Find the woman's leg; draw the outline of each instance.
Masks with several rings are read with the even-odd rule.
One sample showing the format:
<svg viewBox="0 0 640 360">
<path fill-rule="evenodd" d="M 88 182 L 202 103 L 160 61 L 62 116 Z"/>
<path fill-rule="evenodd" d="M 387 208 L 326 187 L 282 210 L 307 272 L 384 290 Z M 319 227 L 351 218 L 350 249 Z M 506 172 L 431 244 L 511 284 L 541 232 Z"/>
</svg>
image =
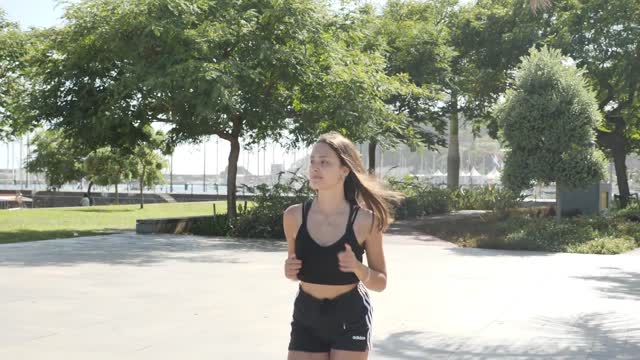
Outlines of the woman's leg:
<svg viewBox="0 0 640 360">
<path fill-rule="evenodd" d="M 353 351 L 337 350 L 331 350 L 329 360 L 368 360 L 368 352 Z"/>
<path fill-rule="evenodd" d="M 291 334 L 288 350 L 288 360 L 329 360 L 331 345 L 326 338 L 322 337 L 321 318 L 317 311 L 317 305 L 311 297 L 307 295 L 300 289 L 294 303 L 294 308 L 293 319 L 291 323 Z"/>
<path fill-rule="evenodd" d="M 368 292 L 360 283 L 356 291 L 353 296 L 344 299 L 340 311 L 341 315 L 342 327 L 338 332 L 336 337 L 332 344 L 330 354 L 330 360 L 364 360 L 368 359 L 368 353 L 372 348 L 371 342 L 372 316 L 372 307 Z"/>
<path fill-rule="evenodd" d="M 288 355 L 287 360 L 329 360 L 330 356 L 328 352 L 320 353 L 316 353 L 296 351 L 289 351 Z"/>
</svg>

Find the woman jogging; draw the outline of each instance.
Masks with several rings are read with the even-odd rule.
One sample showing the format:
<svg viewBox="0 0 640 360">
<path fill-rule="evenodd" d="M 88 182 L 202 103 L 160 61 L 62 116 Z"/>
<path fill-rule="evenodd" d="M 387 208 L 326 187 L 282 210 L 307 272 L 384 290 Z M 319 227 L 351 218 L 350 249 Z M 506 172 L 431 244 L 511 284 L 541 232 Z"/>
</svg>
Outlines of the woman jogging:
<svg viewBox="0 0 640 360">
<path fill-rule="evenodd" d="M 400 194 L 385 189 L 376 179 L 366 173 L 360 155 L 352 142 L 339 134 L 333 132 L 321 136 L 314 146 L 310 157 L 309 172 L 310 186 L 316 193 L 314 199 L 306 203 L 292 206 L 285 211 L 283 221 L 289 255 L 285 263 L 285 274 L 287 278 L 299 282 L 299 291 L 295 299 L 288 356 L 289 360 L 313 359 L 318 360 L 355 360 L 366 359 L 371 348 L 372 308 L 367 289 L 380 292 L 387 286 L 387 275 L 381 235 L 392 220 L 388 204 L 400 200 Z M 363 253 L 367 255 L 367 265 L 363 264 Z"/>
</svg>

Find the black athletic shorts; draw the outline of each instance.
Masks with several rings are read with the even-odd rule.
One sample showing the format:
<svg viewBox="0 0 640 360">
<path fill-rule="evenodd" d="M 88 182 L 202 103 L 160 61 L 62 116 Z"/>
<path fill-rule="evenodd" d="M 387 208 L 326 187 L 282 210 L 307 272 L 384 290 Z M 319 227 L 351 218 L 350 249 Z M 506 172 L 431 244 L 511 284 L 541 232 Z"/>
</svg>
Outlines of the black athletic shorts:
<svg viewBox="0 0 640 360">
<path fill-rule="evenodd" d="M 294 303 L 293 320 L 291 324 L 291 336 L 288 351 L 319 352 L 328 352 L 332 349 L 352 351 L 366 351 L 371 350 L 371 331 L 372 309 L 369 296 L 365 287 L 360 282 L 354 289 L 333 299 L 318 299 L 305 292 L 300 287 Z"/>
</svg>

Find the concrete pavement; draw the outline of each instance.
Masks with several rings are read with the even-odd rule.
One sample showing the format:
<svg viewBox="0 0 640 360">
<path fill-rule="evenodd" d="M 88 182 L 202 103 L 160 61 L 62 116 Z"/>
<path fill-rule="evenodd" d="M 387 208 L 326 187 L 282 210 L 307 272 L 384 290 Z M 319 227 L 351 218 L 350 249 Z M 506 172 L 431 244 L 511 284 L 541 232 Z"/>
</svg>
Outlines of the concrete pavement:
<svg viewBox="0 0 640 360">
<path fill-rule="evenodd" d="M 293 299 L 298 287 L 281 275 L 286 252 L 284 243 L 248 240 L 212 239 L 192 236 L 126 234 L 0 245 L 0 359 L 280 359 L 285 359 Z M 390 282 L 385 292 L 371 294 L 374 308 L 373 350 L 369 359 L 640 359 L 640 262 L 636 256 L 604 256 L 501 251 L 458 248 L 446 242 L 402 228 L 384 237 Z"/>
</svg>

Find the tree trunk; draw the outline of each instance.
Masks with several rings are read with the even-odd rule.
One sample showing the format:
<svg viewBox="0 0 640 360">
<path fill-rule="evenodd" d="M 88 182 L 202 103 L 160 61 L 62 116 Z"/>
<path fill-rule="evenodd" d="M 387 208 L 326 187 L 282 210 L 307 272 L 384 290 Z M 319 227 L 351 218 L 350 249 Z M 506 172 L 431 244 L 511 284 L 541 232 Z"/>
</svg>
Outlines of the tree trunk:
<svg viewBox="0 0 640 360">
<path fill-rule="evenodd" d="M 556 182 L 556 214 L 555 218 L 558 223 L 561 221 L 562 215 L 562 209 L 561 198 L 560 187 L 559 183 Z"/>
<path fill-rule="evenodd" d="M 369 143 L 368 148 L 368 168 L 369 174 L 374 175 L 375 173 L 376 154 L 377 142 L 375 139 L 371 139 Z"/>
<path fill-rule="evenodd" d="M 227 211 L 229 219 L 234 219 L 237 217 L 236 196 L 237 163 L 238 164 L 240 149 L 239 138 L 232 138 L 228 140 L 230 143 L 230 151 L 228 159 L 227 188 Z"/>
<path fill-rule="evenodd" d="M 91 190 L 93 186 L 93 181 L 90 181 L 87 192 L 90 202 L 90 206 L 93 206 L 94 204 L 94 200 L 92 196 L 91 195 Z"/>
<path fill-rule="evenodd" d="M 457 189 L 459 185 L 460 156 L 459 143 L 459 120 L 457 94 L 452 94 L 451 106 L 452 112 L 450 117 L 449 132 L 449 138 L 447 162 L 447 184 L 450 189 Z"/>
<path fill-rule="evenodd" d="M 119 205 L 119 198 L 118 185 L 116 182 L 115 186 L 116 202 L 117 205 Z"/>
<path fill-rule="evenodd" d="M 237 218 L 236 193 L 237 189 L 236 184 L 240 146 L 239 141 L 242 131 L 243 121 L 240 113 L 235 113 L 230 116 L 233 126 L 231 132 L 221 132 L 214 134 L 230 143 L 230 151 L 228 159 L 227 178 L 227 212 L 229 220 L 233 221 Z"/>
<path fill-rule="evenodd" d="M 143 209 L 144 207 L 144 197 L 143 193 L 144 187 L 144 183 L 146 168 L 144 165 L 142 168 L 142 171 L 140 179 L 140 209 Z"/>
<path fill-rule="evenodd" d="M 597 136 L 597 142 L 599 146 L 610 150 L 613 157 L 620 199 L 620 207 L 625 208 L 628 204 L 630 193 L 627 171 L 625 162 L 627 153 L 626 144 L 624 133 L 626 126 L 622 117 L 617 116 L 607 118 L 607 122 L 614 124 L 616 128 L 611 132 L 604 132 L 600 130 L 596 130 Z"/>
<path fill-rule="evenodd" d="M 612 148 L 612 152 L 618 185 L 618 189 L 620 196 L 620 207 L 625 208 L 628 204 L 630 196 L 630 191 L 628 181 L 627 171 L 626 164 L 626 154 L 624 149 L 624 145 L 616 142 Z"/>
</svg>

